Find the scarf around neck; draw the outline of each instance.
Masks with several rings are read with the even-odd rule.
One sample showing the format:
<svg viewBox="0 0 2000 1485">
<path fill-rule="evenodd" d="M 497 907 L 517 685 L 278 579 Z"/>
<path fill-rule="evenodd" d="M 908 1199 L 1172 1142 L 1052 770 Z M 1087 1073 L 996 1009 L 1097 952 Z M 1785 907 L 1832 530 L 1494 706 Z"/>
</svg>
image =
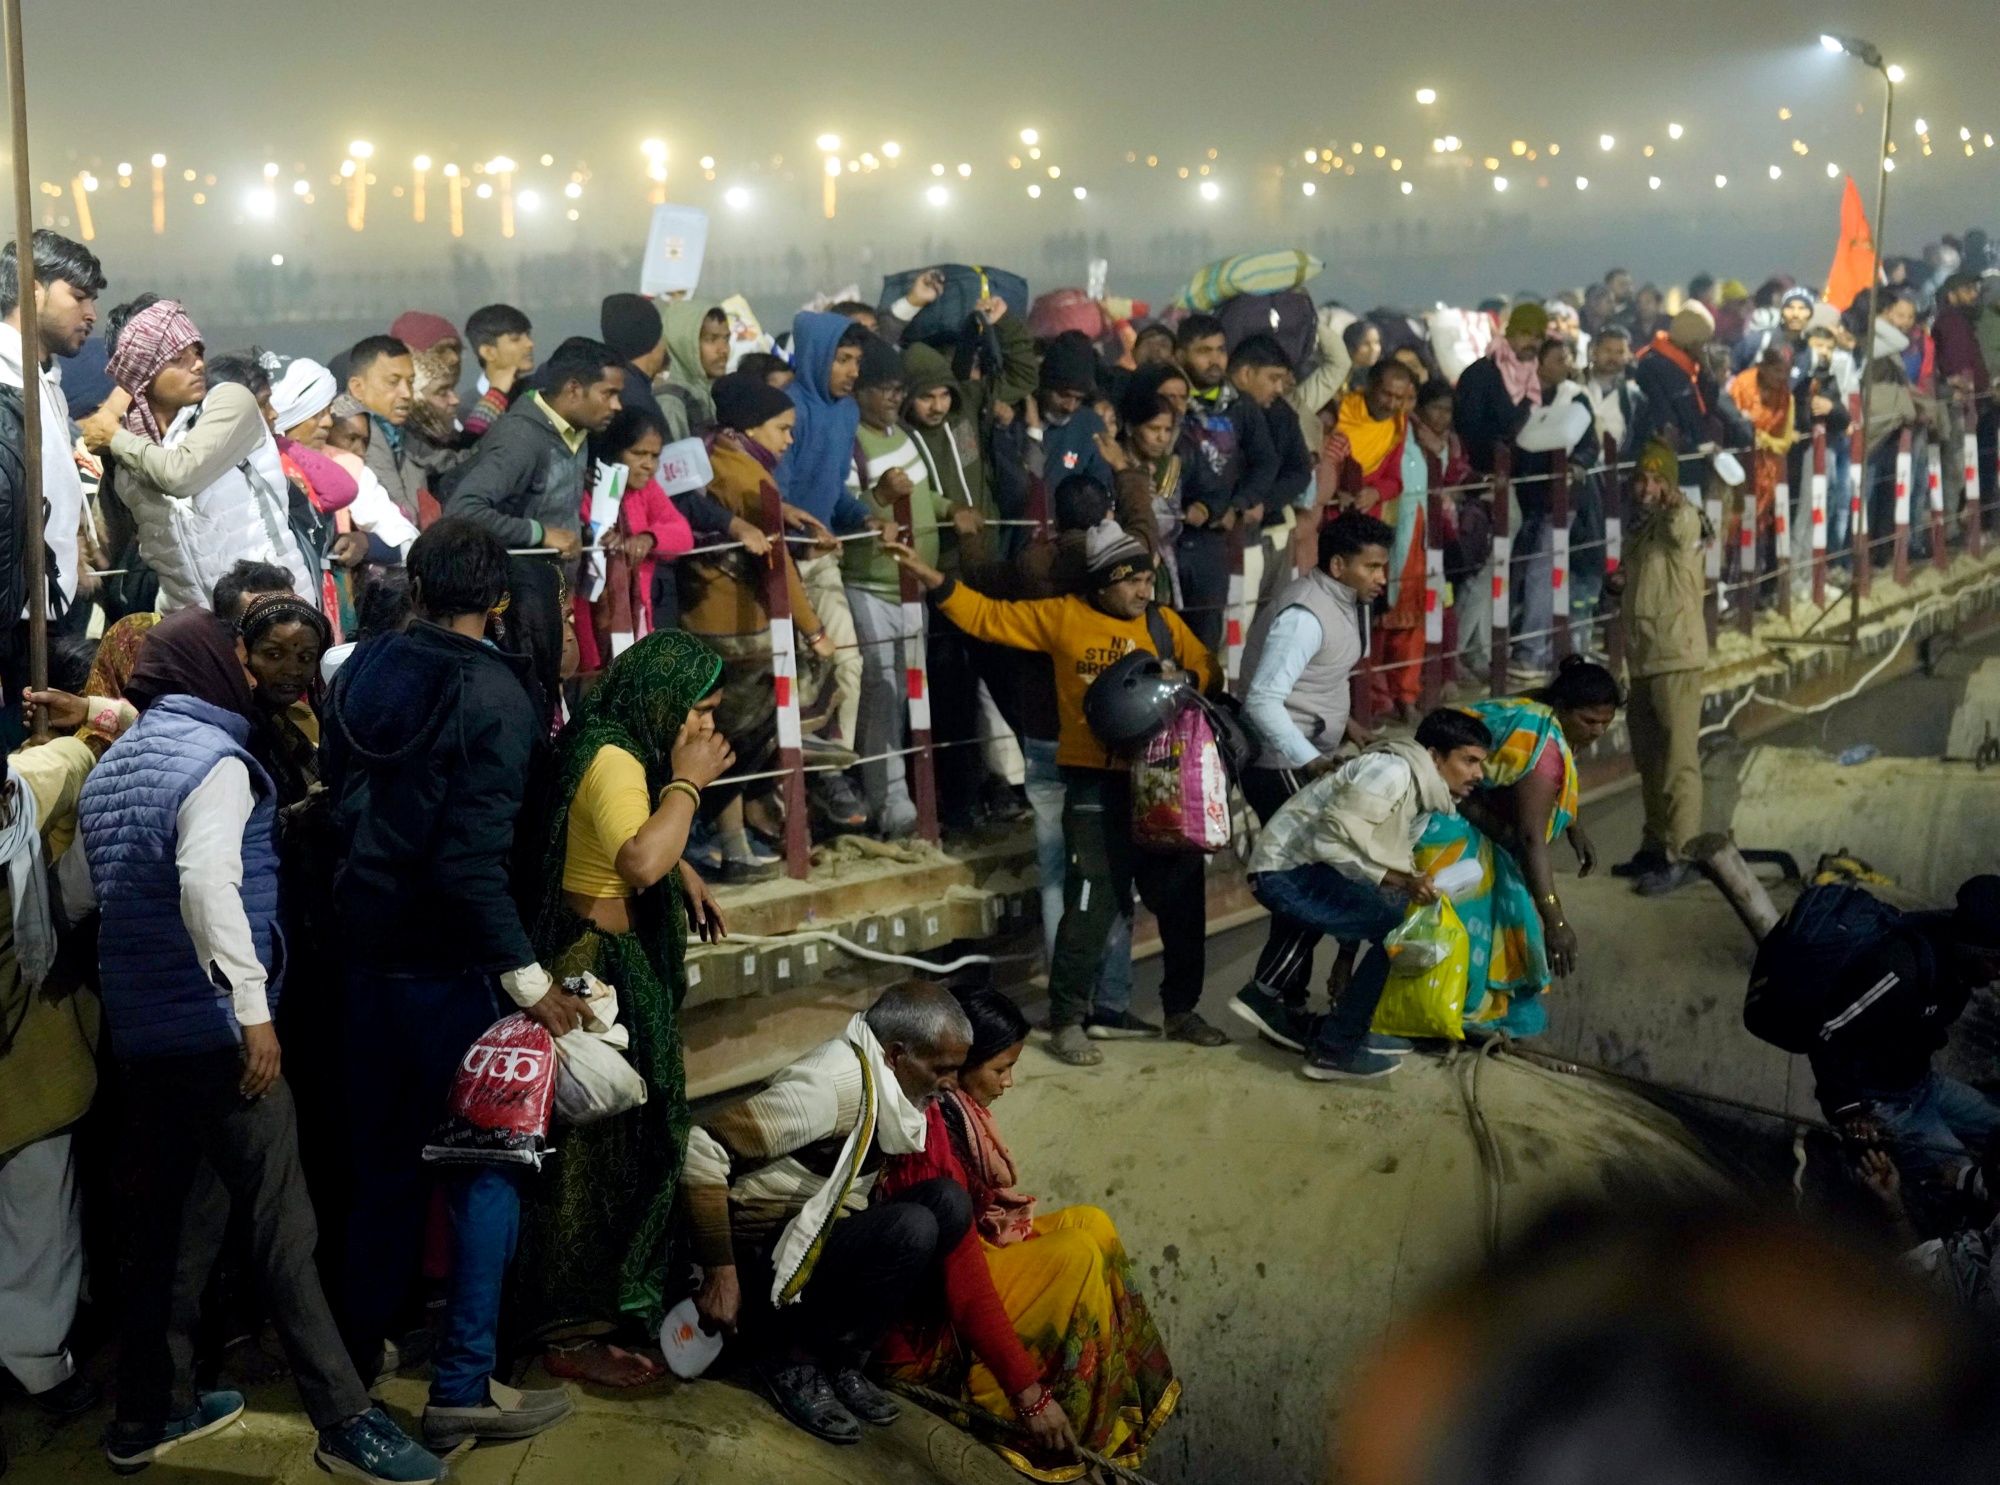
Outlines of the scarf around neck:
<svg viewBox="0 0 2000 1485">
<path fill-rule="evenodd" d="M 953 1089 L 945 1097 L 965 1137 L 968 1176 L 976 1185 L 970 1190 L 975 1206 L 975 1224 L 983 1239 L 995 1246 L 1006 1246 L 1033 1238 L 1034 1197 L 1016 1189 L 1017 1170 L 990 1111 L 961 1090 Z"/>
<path fill-rule="evenodd" d="M 1503 336 L 1495 342 L 1490 354 L 1500 373 L 1510 401 L 1517 403 L 1525 399 L 1531 399 L 1539 404 L 1539 377 L 1537 359 L 1519 356 Z"/>
<path fill-rule="evenodd" d="M 927 1121 L 924 1109 L 910 1101 L 886 1061 L 884 1052 L 862 1012 L 856 1012 L 840 1036 L 809 1053 L 792 1071 L 808 1081 L 830 1078 L 849 1057 L 859 1060 L 863 1087 L 861 1109 L 827 1180 L 783 1230 L 773 1257 L 772 1304 L 780 1308 L 799 1301 L 871 1146 L 877 1143 L 887 1155 L 914 1154 L 926 1149 Z"/>
<path fill-rule="evenodd" d="M 0 858 L 5 861 L 10 891 L 15 952 L 22 985 L 31 995 L 40 989 L 54 962 L 57 945 L 49 901 L 49 877 L 43 861 L 38 802 L 32 788 L 9 766 L 6 786 L 12 796 L 10 819 L 0 831 Z"/>
</svg>

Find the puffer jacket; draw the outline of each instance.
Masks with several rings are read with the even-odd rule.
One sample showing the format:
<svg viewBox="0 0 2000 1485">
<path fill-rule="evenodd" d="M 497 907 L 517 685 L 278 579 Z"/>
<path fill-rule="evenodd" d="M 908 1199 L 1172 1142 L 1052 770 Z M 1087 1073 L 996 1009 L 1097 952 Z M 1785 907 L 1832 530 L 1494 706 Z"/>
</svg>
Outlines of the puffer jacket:
<svg viewBox="0 0 2000 1485">
<path fill-rule="evenodd" d="M 115 490 L 134 517 L 142 558 L 158 574 L 162 611 L 205 604 L 215 583 L 240 560 L 270 562 L 291 572 L 294 591 L 307 602 L 318 603 L 318 567 L 302 554 L 290 530 L 287 482 L 275 442 L 252 392 L 238 384 L 217 384 L 204 401 L 176 418 L 160 444 L 122 427 L 113 434 L 109 452 L 121 467 Z"/>
</svg>

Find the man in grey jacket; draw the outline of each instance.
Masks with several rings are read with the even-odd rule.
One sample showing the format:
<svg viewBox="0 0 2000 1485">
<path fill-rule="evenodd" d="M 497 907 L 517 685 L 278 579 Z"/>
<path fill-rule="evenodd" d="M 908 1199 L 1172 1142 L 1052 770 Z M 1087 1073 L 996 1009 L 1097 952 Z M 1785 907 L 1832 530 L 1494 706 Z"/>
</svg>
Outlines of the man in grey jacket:
<svg viewBox="0 0 2000 1485">
<path fill-rule="evenodd" d="M 1244 797 L 1267 828 L 1282 805 L 1310 781 L 1338 766 L 1335 756 L 1349 739 L 1365 744 L 1369 737 L 1350 724 L 1350 678 L 1368 649 L 1367 611 L 1386 586 L 1394 531 L 1367 514 L 1349 513 L 1320 526 L 1317 567 L 1280 590 L 1253 623 L 1243 656 L 1243 721 L 1256 750 L 1240 777 Z M 1311 1027 L 1306 1008 L 1313 958 L 1322 933 L 1306 924 L 1276 912 L 1251 982 L 1230 1002 L 1231 1010 L 1268 1040 L 1301 1051 Z"/>
<path fill-rule="evenodd" d="M 425 484 L 425 471 L 404 449 L 404 432 L 414 401 L 414 359 L 407 345 L 391 335 L 377 335 L 362 339 L 349 352 L 347 391 L 368 410 L 372 432 L 364 457 L 366 468 L 376 476 L 407 520 L 419 523 L 419 495 Z"/>
</svg>

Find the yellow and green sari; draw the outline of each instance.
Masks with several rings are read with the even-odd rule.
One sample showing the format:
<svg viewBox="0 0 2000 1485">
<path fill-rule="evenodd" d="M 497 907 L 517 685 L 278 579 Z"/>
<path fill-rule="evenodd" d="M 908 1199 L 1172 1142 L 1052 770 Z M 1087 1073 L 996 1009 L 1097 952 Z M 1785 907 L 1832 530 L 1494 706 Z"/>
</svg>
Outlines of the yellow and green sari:
<svg viewBox="0 0 2000 1485">
<path fill-rule="evenodd" d="M 1507 851 L 1495 849 L 1492 841 L 1461 815 L 1432 814 L 1415 851 L 1417 870 L 1431 874 L 1460 860 L 1478 860 L 1482 876 L 1476 892 L 1452 900 L 1472 941 L 1465 1016 L 1468 1025 L 1526 1037 L 1546 1028 L 1546 1011 L 1539 999 L 1552 982 L 1541 920 L 1520 863 Z M 1574 823 L 1580 803 L 1575 762 L 1551 707 L 1524 697 L 1487 699 L 1461 708 L 1485 722 L 1494 739 L 1481 789 L 1505 788 L 1534 772 L 1550 746 L 1559 750 L 1564 778 L 1547 830 L 1550 843 Z"/>
</svg>

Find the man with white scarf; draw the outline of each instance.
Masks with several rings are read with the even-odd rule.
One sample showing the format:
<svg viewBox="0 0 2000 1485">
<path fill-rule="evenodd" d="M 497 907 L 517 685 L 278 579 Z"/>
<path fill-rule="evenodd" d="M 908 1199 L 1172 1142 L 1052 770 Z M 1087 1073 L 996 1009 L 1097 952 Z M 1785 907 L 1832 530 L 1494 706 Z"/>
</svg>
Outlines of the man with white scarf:
<svg viewBox="0 0 2000 1485">
<path fill-rule="evenodd" d="M 882 1204 L 868 1202 L 886 1157 L 924 1149 L 926 1107 L 960 1068 L 971 1046 L 972 1028 L 957 1001 L 939 985 L 913 982 L 890 988 L 840 1034 L 776 1074 L 766 1088 L 699 1121 L 690 1132 L 681 1193 L 704 1278 L 696 1306 L 709 1330 L 750 1333 L 758 1373 L 779 1409 L 802 1428 L 834 1444 L 859 1443 L 862 1420 L 884 1427 L 897 1417 L 897 1407 L 863 1372 L 869 1357 L 893 1323 L 907 1315 L 971 1224 L 970 1202 L 963 1188 L 948 1180 L 927 1181 Z"/>
</svg>

